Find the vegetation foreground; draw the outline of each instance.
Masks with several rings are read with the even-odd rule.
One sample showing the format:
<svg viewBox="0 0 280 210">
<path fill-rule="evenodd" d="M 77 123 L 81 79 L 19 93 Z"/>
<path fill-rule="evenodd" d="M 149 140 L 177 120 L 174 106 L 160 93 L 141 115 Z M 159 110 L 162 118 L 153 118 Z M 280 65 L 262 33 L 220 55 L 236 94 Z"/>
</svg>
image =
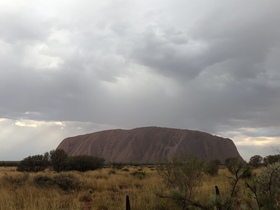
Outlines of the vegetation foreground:
<svg viewBox="0 0 280 210">
<path fill-rule="evenodd" d="M 172 205 L 156 196 L 155 192 L 159 192 L 164 189 L 160 179 L 153 167 L 127 167 L 120 169 L 105 168 L 93 171 L 81 172 L 73 171 L 57 173 L 50 171 L 39 172 L 37 173 L 18 172 L 15 167 L 0 167 L 0 210 L 14 209 L 42 210 L 59 209 L 83 209 L 104 210 L 108 209 L 117 210 L 121 210 L 125 209 L 125 201 L 126 195 L 130 196 L 131 209 L 135 210 L 152 209 L 174 209 Z"/>
<path fill-rule="evenodd" d="M 155 165 L 124 165 L 115 163 L 104 166 L 104 159 L 86 155 L 69 157 L 62 149 L 40 155 L 30 156 L 17 163 L 17 168 L 6 165 L 0 166 L 0 210 L 12 209 L 19 210 L 65 210 L 74 210 L 78 209 L 85 210 L 124 210 L 128 201 L 127 195 L 130 199 L 131 210 L 235 210 L 244 209 L 275 210 L 280 209 L 280 155 L 269 156 L 264 159 L 257 155 L 251 158 L 249 164 L 236 158 L 228 158 L 222 166 L 219 161 L 204 162 L 190 154 L 179 159 L 175 156 L 168 161 L 164 161 Z"/>
<path fill-rule="evenodd" d="M 69 209 L 116 210 L 124 210 L 126 194 L 130 196 L 131 210 L 153 210 L 210 209 L 279 209 L 279 191 L 279 180 L 279 165 L 278 163 L 265 167 L 254 169 L 252 176 L 244 176 L 244 171 L 242 167 L 238 168 L 232 168 L 220 167 L 217 175 L 213 176 L 203 173 L 199 174 L 189 173 L 188 176 L 196 175 L 190 179 L 183 176 L 188 173 L 181 170 L 179 162 L 173 161 L 173 165 L 151 166 L 138 166 L 108 167 L 92 171 L 81 172 L 75 171 L 62 172 L 58 173 L 47 169 L 43 172 L 17 172 L 15 167 L 0 167 L 0 209 L 26 209 L 30 210 Z M 274 195 L 273 205 L 267 204 L 270 198 L 259 195 L 260 189 L 264 195 L 266 190 Z M 259 186 L 257 179 L 263 179 L 263 184 L 267 184 L 266 186 Z M 192 162 L 193 172 L 198 162 Z M 272 181 L 275 189 L 268 184 Z M 278 178 L 272 175 L 276 174 Z"/>
</svg>

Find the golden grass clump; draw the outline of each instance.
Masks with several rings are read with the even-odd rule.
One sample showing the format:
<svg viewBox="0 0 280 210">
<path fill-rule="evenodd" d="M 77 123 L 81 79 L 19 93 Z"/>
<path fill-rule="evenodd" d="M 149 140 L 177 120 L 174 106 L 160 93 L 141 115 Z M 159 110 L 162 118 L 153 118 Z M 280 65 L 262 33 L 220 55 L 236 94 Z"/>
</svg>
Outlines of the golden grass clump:
<svg viewBox="0 0 280 210">
<path fill-rule="evenodd" d="M 90 210 L 125 210 L 125 201 L 126 195 L 129 195 L 132 210 L 175 210 L 180 209 L 176 203 L 167 198 L 161 198 L 156 195 L 170 191 L 165 186 L 161 178 L 153 166 L 127 166 L 121 169 L 109 167 L 93 171 L 81 172 L 74 172 L 76 171 L 57 173 L 50 171 L 35 173 L 28 173 L 18 172 L 10 167 L 0 167 L 0 210 L 14 209 L 43 210 L 56 210 L 71 209 L 75 210 L 79 209 Z M 211 197 L 215 196 L 215 186 L 219 186 L 220 192 L 222 196 L 226 195 L 230 188 L 229 179 L 230 175 L 226 168 L 219 170 L 218 176 L 213 176 L 203 175 L 202 182 L 200 186 L 196 189 L 196 198 L 201 201 L 207 203 Z M 243 187 L 240 192 L 250 201 L 249 197 L 248 190 Z"/>
</svg>

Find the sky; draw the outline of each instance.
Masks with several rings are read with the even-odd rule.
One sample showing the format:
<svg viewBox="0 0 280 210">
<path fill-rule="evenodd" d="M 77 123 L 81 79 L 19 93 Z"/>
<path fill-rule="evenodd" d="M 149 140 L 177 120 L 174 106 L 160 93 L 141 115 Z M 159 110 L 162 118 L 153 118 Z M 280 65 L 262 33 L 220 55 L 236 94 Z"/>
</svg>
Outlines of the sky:
<svg viewBox="0 0 280 210">
<path fill-rule="evenodd" d="M 246 160 L 255 155 L 265 156 L 279 153 L 280 139 L 280 0 L 274 0 L 210 0 L 102 0 L 55 0 L 12 0 L 8 1 L 0 0 L 0 160 L 20 160 L 28 156 L 39 154 L 55 149 L 62 140 L 67 137 L 109 129 L 129 129 L 138 127 L 153 126 L 197 130 L 232 139 L 241 155 Z"/>
</svg>

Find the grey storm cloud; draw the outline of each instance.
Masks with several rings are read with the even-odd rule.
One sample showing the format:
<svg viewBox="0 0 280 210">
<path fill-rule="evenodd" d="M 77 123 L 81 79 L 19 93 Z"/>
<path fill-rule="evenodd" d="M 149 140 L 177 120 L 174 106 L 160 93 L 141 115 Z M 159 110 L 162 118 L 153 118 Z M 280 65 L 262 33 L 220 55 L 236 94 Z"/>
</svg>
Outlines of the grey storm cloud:
<svg viewBox="0 0 280 210">
<path fill-rule="evenodd" d="M 46 40 L 47 36 L 49 33 L 50 27 L 51 25 L 49 21 L 43 19 L 39 19 L 35 18 L 38 14 L 32 11 L 21 11 L 22 8 L 9 10 L 5 10 L 5 8 L 1 8 L 0 21 L 1 26 L 0 31 L 1 39 L 6 42 L 13 44 L 20 42 L 30 41 L 31 42 L 42 41 Z"/>
<path fill-rule="evenodd" d="M 79 132 L 89 132 L 97 129 L 118 127 L 123 128 L 152 125 L 193 129 L 220 134 L 246 135 L 250 137 L 271 136 L 279 138 L 280 114 L 280 73 L 279 69 L 280 43 L 279 15 L 280 3 L 274 0 L 258 1 L 205 1 L 129 1 L 123 0 L 111 2 L 86 1 L 82 3 L 75 0 L 55 2 L 31 1 L 24 4 L 18 1 L 0 4 L 0 118 L 7 119 L 3 121 L 6 128 L 11 121 L 29 120 L 39 122 L 68 122 L 68 129 L 86 127 Z M 61 136 L 68 136 L 65 127 Z M 56 128 L 48 125 L 49 130 Z"/>
</svg>

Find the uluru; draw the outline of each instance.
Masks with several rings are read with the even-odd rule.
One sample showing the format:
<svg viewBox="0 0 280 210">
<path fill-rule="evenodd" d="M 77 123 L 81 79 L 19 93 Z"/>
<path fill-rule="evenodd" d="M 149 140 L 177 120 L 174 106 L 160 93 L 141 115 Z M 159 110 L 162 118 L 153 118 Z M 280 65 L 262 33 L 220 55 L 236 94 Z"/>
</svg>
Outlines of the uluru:
<svg viewBox="0 0 280 210">
<path fill-rule="evenodd" d="M 219 160 L 223 163 L 227 158 L 234 157 L 243 160 L 238 151 L 235 145 L 231 139 L 215 136 L 205 132 L 182 129 L 155 127 L 144 127 L 128 130 L 117 129 L 101 131 L 67 138 L 62 141 L 56 149 L 62 149 L 71 156 L 80 155 L 90 155 L 104 158 L 108 162 L 139 163 L 152 163 L 174 156 L 172 155 L 183 156 L 187 154 L 192 154 L 206 161 Z"/>
</svg>

